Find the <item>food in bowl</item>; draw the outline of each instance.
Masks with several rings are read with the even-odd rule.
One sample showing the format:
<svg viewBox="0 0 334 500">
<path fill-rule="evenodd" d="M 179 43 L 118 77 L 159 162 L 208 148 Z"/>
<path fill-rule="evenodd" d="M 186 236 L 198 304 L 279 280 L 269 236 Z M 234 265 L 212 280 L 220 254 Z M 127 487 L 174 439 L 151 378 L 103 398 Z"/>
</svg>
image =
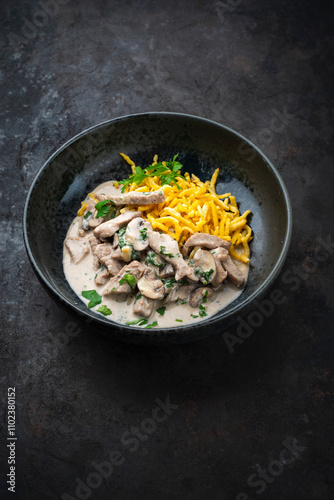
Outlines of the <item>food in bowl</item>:
<svg viewBox="0 0 334 500">
<path fill-rule="evenodd" d="M 129 178 L 119 182 L 111 180 L 96 187 L 93 192 L 88 194 L 71 225 L 64 242 L 63 265 L 65 276 L 71 287 L 90 309 L 119 323 L 145 328 L 168 328 L 196 322 L 213 315 L 238 297 L 246 284 L 249 268 L 250 254 L 249 243 L 252 238 L 252 231 L 247 222 L 248 210 L 240 215 L 235 197 L 230 193 L 216 194 L 215 185 L 220 169 L 215 171 L 211 179 L 203 182 L 194 175 L 180 173 L 182 166 L 177 160 L 177 155 L 170 161 L 159 161 L 156 154 L 151 165 L 143 169 L 133 163 L 129 157 L 120 153 L 133 169 Z"/>
</svg>

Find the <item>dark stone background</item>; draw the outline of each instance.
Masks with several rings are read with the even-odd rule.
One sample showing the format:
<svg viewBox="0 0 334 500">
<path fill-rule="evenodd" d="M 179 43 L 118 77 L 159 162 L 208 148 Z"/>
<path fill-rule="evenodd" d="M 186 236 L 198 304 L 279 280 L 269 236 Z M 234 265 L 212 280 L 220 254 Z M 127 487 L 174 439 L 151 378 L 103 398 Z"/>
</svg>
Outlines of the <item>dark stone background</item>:
<svg viewBox="0 0 334 500">
<path fill-rule="evenodd" d="M 334 499 L 333 378 L 333 246 L 317 254 L 316 239 L 319 235 L 324 241 L 333 241 L 333 3 L 278 0 L 173 1 L 41 0 L 49 14 L 44 14 L 38 1 L 1 1 L 0 139 L 1 143 L 1 265 L 2 310 L 1 361 L 1 498 L 40 499 L 78 498 L 105 499 L 220 499 Z M 276 165 L 290 192 L 294 216 L 292 244 L 285 266 L 275 285 L 284 295 L 285 301 L 231 353 L 221 333 L 195 344 L 154 348 L 113 343 L 58 306 L 40 286 L 27 259 L 22 236 L 22 214 L 27 191 L 43 162 L 65 141 L 89 126 L 114 117 L 145 111 L 177 111 L 202 116 L 230 126 L 255 142 Z M 16 495 L 7 492 L 8 457 L 6 407 L 7 387 L 17 387 Z M 146 426 L 158 399 L 167 400 L 179 407 L 149 435 L 138 441 L 133 452 L 120 439 L 132 427 Z M 109 462 L 117 449 L 125 460 L 98 486 L 93 463 Z M 286 116 L 283 130 L 271 130 L 274 113 Z M 76 489 L 76 478 L 92 485 L 91 490 Z M 287 442 L 294 443 L 294 455 L 281 453 Z M 238 324 L 228 330 L 237 335 Z M 68 337 L 74 322 L 75 336 Z M 246 482 L 253 473 L 253 485 Z"/>
</svg>

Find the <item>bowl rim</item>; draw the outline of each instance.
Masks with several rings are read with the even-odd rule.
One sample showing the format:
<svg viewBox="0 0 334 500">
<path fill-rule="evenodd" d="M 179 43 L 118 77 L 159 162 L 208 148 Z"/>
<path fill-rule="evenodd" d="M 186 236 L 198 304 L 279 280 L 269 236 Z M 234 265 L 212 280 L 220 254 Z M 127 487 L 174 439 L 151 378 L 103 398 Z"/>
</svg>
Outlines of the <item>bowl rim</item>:
<svg viewBox="0 0 334 500">
<path fill-rule="evenodd" d="M 280 174 L 266 155 L 254 143 L 238 132 L 227 126 L 212 120 L 195 115 L 185 113 L 158 111 L 148 111 L 139 113 L 129 114 L 103 121 L 85 129 L 68 140 L 53 153 L 44 163 L 37 173 L 28 191 L 23 214 L 23 233 L 25 246 L 30 262 L 41 281 L 57 296 L 60 301 L 64 302 L 73 309 L 81 316 L 86 315 L 92 320 L 110 328 L 118 328 L 132 333 L 139 332 L 141 337 L 159 336 L 163 333 L 171 334 L 177 330 L 185 332 L 190 329 L 195 329 L 234 317 L 237 319 L 238 311 L 249 308 L 257 297 L 261 297 L 276 279 L 282 268 L 287 256 L 291 240 L 293 220 L 291 203 L 287 188 Z M 282 248 L 279 257 L 269 275 L 257 289 L 243 302 L 231 308 L 227 313 L 221 312 L 219 318 L 212 316 L 202 319 L 196 323 L 187 324 L 166 328 L 156 328 L 147 330 L 140 328 L 111 321 L 97 314 L 93 314 L 88 308 L 84 311 L 70 301 L 58 291 L 40 270 L 30 246 L 27 228 L 27 218 L 31 197 L 41 175 L 51 162 L 64 150 L 79 139 L 98 129 L 114 123 L 139 117 L 148 117 L 151 116 L 161 117 L 165 116 L 185 118 L 216 126 L 234 135 L 252 147 L 263 159 L 275 177 L 282 192 L 287 214 L 287 225 Z"/>
</svg>

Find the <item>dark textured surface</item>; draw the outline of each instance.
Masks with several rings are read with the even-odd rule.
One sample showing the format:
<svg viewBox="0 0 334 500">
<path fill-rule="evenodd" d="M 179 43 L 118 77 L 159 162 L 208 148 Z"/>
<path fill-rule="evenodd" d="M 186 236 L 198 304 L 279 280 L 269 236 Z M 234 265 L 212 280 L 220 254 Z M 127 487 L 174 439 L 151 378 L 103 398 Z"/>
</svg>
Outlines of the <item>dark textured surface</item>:
<svg viewBox="0 0 334 500">
<path fill-rule="evenodd" d="M 1 498 L 15 498 L 5 485 L 8 463 L 6 404 L 7 387 L 17 387 L 16 498 L 50 500 L 59 498 L 176 499 L 330 499 L 334 498 L 333 411 L 333 247 L 328 244 L 333 236 L 333 93 L 333 7 L 328 3 L 274 1 L 180 2 L 118 2 L 75 0 L 48 3 L 49 14 L 42 17 L 39 2 L 1 1 L 1 170 L 2 250 L 1 431 Z M 259 311 L 227 331 L 195 344 L 166 348 L 151 348 L 112 343 L 54 303 L 35 278 L 24 249 L 22 235 L 22 212 L 27 190 L 45 159 L 69 138 L 95 123 L 125 114 L 152 110 L 177 111 L 203 116 L 228 125 L 253 140 L 277 166 L 290 191 L 294 214 L 294 229 L 291 249 L 283 270 L 274 287 Z M 94 464 L 123 461 L 112 470 L 105 463 L 103 479 L 94 473 Z M 154 409 L 168 398 L 176 407 L 169 414 Z M 141 426 L 146 432 L 131 441 L 128 435 Z M 76 489 L 77 479 L 92 487 Z M 289 443 L 295 443 L 294 454 L 287 450 Z"/>
</svg>

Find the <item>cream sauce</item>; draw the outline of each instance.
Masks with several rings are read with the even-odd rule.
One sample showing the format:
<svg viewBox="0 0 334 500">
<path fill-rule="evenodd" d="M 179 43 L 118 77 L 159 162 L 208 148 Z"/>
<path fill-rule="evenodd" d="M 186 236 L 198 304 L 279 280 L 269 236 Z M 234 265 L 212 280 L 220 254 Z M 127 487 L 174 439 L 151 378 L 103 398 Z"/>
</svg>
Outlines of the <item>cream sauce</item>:
<svg viewBox="0 0 334 500">
<path fill-rule="evenodd" d="M 196 323 L 220 311 L 237 298 L 244 291 L 226 280 L 215 293 L 213 297 L 208 298 L 206 303 L 203 305 L 207 316 L 201 318 L 199 308 L 193 308 L 187 303 L 181 302 L 166 304 L 166 309 L 163 316 L 156 311 L 157 308 L 161 307 L 162 303 L 157 301 L 153 312 L 148 321 L 149 324 L 157 322 L 157 328 L 165 328 L 178 327 L 184 324 L 189 324 Z M 84 290 L 96 290 L 98 294 L 102 295 L 103 290 L 107 285 L 96 285 L 94 279 L 97 271 L 93 267 L 93 254 L 91 252 L 84 257 L 82 261 L 76 264 L 72 263 L 68 249 L 64 245 L 63 256 L 63 266 L 66 279 L 74 291 L 84 303 L 88 306 L 89 301 L 81 295 Z M 102 303 L 92 309 L 103 317 L 122 324 L 139 319 L 141 317 L 132 313 L 134 299 L 132 296 L 114 295 L 102 296 Z M 93 192 L 96 193 L 103 193 L 108 197 L 121 192 L 113 186 L 113 181 L 109 181 L 98 186 Z M 80 227 L 81 217 L 76 217 L 69 228 L 66 238 L 71 237 L 79 237 L 78 231 Z M 105 316 L 96 311 L 101 305 L 105 305 L 112 311 L 111 315 Z M 235 263 L 244 274 L 248 275 L 249 266 L 241 262 L 234 260 Z M 92 233 L 89 231 L 86 238 Z"/>
</svg>

